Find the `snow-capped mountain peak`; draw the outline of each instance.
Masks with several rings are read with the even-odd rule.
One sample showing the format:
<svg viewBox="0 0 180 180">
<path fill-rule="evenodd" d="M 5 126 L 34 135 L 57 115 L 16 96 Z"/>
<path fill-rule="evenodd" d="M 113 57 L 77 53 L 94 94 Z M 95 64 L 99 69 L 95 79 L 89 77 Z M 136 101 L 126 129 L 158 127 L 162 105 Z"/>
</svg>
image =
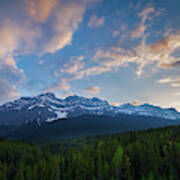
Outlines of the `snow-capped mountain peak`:
<svg viewBox="0 0 180 180">
<path fill-rule="evenodd" d="M 180 113 L 173 108 L 168 108 L 164 109 L 160 107 L 148 104 L 138 105 L 140 106 L 135 106 L 129 103 L 118 106 L 112 106 L 106 101 L 102 100 L 98 98 L 91 98 L 81 97 L 76 95 L 67 97 L 64 99 L 60 99 L 56 97 L 53 93 L 45 93 L 39 95 L 35 97 L 23 97 L 12 102 L 7 103 L 0 107 L 0 124 L 5 122 L 8 123 L 20 123 L 34 121 L 38 121 L 38 123 L 43 122 L 51 122 L 55 120 L 67 118 L 72 117 L 76 117 L 84 114 L 97 115 L 106 115 L 115 117 L 123 114 L 131 116 L 146 116 L 155 117 L 174 120 L 180 119 Z"/>
</svg>

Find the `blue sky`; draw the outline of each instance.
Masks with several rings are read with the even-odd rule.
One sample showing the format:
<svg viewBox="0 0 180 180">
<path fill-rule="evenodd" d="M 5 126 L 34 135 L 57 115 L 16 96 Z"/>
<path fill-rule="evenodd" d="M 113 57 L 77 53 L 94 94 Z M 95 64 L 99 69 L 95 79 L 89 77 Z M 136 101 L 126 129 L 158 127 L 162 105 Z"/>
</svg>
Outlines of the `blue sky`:
<svg viewBox="0 0 180 180">
<path fill-rule="evenodd" d="M 116 105 L 128 102 L 136 104 L 149 103 L 166 107 L 174 107 L 180 110 L 180 13 L 179 9 L 180 5 L 180 0 L 110 0 L 15 0 L 5 0 L 0 2 L 0 104 L 22 96 L 34 96 L 44 92 L 54 92 L 57 96 L 62 98 L 66 96 L 75 94 L 90 97 L 96 96 L 106 100 Z"/>
</svg>

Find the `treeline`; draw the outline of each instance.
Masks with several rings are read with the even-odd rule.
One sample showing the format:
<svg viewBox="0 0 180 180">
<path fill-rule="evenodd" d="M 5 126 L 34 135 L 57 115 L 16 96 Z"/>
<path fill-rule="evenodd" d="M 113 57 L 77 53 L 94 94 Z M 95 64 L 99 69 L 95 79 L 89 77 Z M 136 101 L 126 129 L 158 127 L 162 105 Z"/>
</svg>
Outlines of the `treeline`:
<svg viewBox="0 0 180 180">
<path fill-rule="evenodd" d="M 180 180 L 180 127 L 168 127 L 159 129 L 127 133 L 122 135 L 118 134 L 114 135 L 100 136 L 86 138 L 74 139 L 59 144 L 40 146 L 12 141 L 0 140 L 0 180 L 119 180 Z"/>
</svg>

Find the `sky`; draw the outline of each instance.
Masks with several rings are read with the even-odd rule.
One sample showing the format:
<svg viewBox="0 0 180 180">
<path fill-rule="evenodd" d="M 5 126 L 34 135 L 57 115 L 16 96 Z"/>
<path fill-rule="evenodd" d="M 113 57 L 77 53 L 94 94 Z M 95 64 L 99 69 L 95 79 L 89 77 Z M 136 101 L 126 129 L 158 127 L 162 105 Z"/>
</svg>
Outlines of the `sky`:
<svg viewBox="0 0 180 180">
<path fill-rule="evenodd" d="M 74 94 L 87 97 L 98 97 L 107 100 L 114 105 L 118 105 L 129 102 L 135 105 L 144 103 L 148 103 L 164 107 L 174 107 L 180 110 L 180 13 L 179 9 L 180 5 L 180 0 L 0 0 L 0 104 L 23 96 L 35 96 L 42 93 L 52 92 L 61 98 Z"/>
</svg>

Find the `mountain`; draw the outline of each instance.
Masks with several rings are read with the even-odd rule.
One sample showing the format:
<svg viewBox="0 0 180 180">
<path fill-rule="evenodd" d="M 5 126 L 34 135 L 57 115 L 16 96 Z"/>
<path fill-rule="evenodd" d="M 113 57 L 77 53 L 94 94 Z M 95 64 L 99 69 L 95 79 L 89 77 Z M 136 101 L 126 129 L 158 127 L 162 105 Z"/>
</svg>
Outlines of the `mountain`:
<svg viewBox="0 0 180 180">
<path fill-rule="evenodd" d="M 99 135 L 108 134 L 121 133 L 140 130 L 145 130 L 145 129 L 161 127 L 168 126 L 172 126 L 179 125 L 180 123 L 179 121 L 164 119 L 154 117 L 136 116 L 126 115 L 124 114 L 117 117 L 113 117 L 100 115 L 99 116 L 95 115 L 84 115 L 76 117 L 71 117 L 66 120 L 62 120 L 56 121 L 49 123 L 42 123 L 41 126 L 34 122 L 15 127 L 13 126 L 0 126 L 0 137 L 7 139 L 14 139 L 33 142 L 44 143 L 52 143 L 59 142 L 59 140 L 80 137 L 86 137 L 92 135 Z"/>
<path fill-rule="evenodd" d="M 124 104 L 120 106 L 112 106 L 106 101 L 96 98 L 88 98 L 76 96 L 70 96 L 64 99 L 60 99 L 51 93 L 45 93 L 35 97 L 24 97 L 0 106 L 0 137 L 8 139 L 15 139 L 33 142 L 54 142 L 60 139 L 101 134 L 108 134 L 152 128 L 175 125 L 180 125 L 180 113 L 175 110 L 176 109 L 170 108 L 164 109 L 160 107 L 148 104 L 144 104 L 139 106 L 134 106 L 131 104 Z"/>
<path fill-rule="evenodd" d="M 12 102 L 9 102 L 1 106 L 0 107 L 0 125 L 20 125 L 27 124 L 31 122 L 37 122 L 38 126 L 45 122 L 48 123 L 59 120 L 73 118 L 84 115 L 106 116 L 111 117 L 119 117 L 123 115 L 136 116 L 154 117 L 163 119 L 176 120 L 180 120 L 180 113 L 173 108 L 163 108 L 155 106 L 149 104 L 145 104 L 138 106 L 134 106 L 130 103 L 119 106 L 114 106 L 110 105 L 107 101 L 102 100 L 98 98 L 88 98 L 77 96 L 70 96 L 64 99 L 60 99 L 56 97 L 53 93 L 45 93 L 35 97 L 23 97 Z"/>
</svg>

